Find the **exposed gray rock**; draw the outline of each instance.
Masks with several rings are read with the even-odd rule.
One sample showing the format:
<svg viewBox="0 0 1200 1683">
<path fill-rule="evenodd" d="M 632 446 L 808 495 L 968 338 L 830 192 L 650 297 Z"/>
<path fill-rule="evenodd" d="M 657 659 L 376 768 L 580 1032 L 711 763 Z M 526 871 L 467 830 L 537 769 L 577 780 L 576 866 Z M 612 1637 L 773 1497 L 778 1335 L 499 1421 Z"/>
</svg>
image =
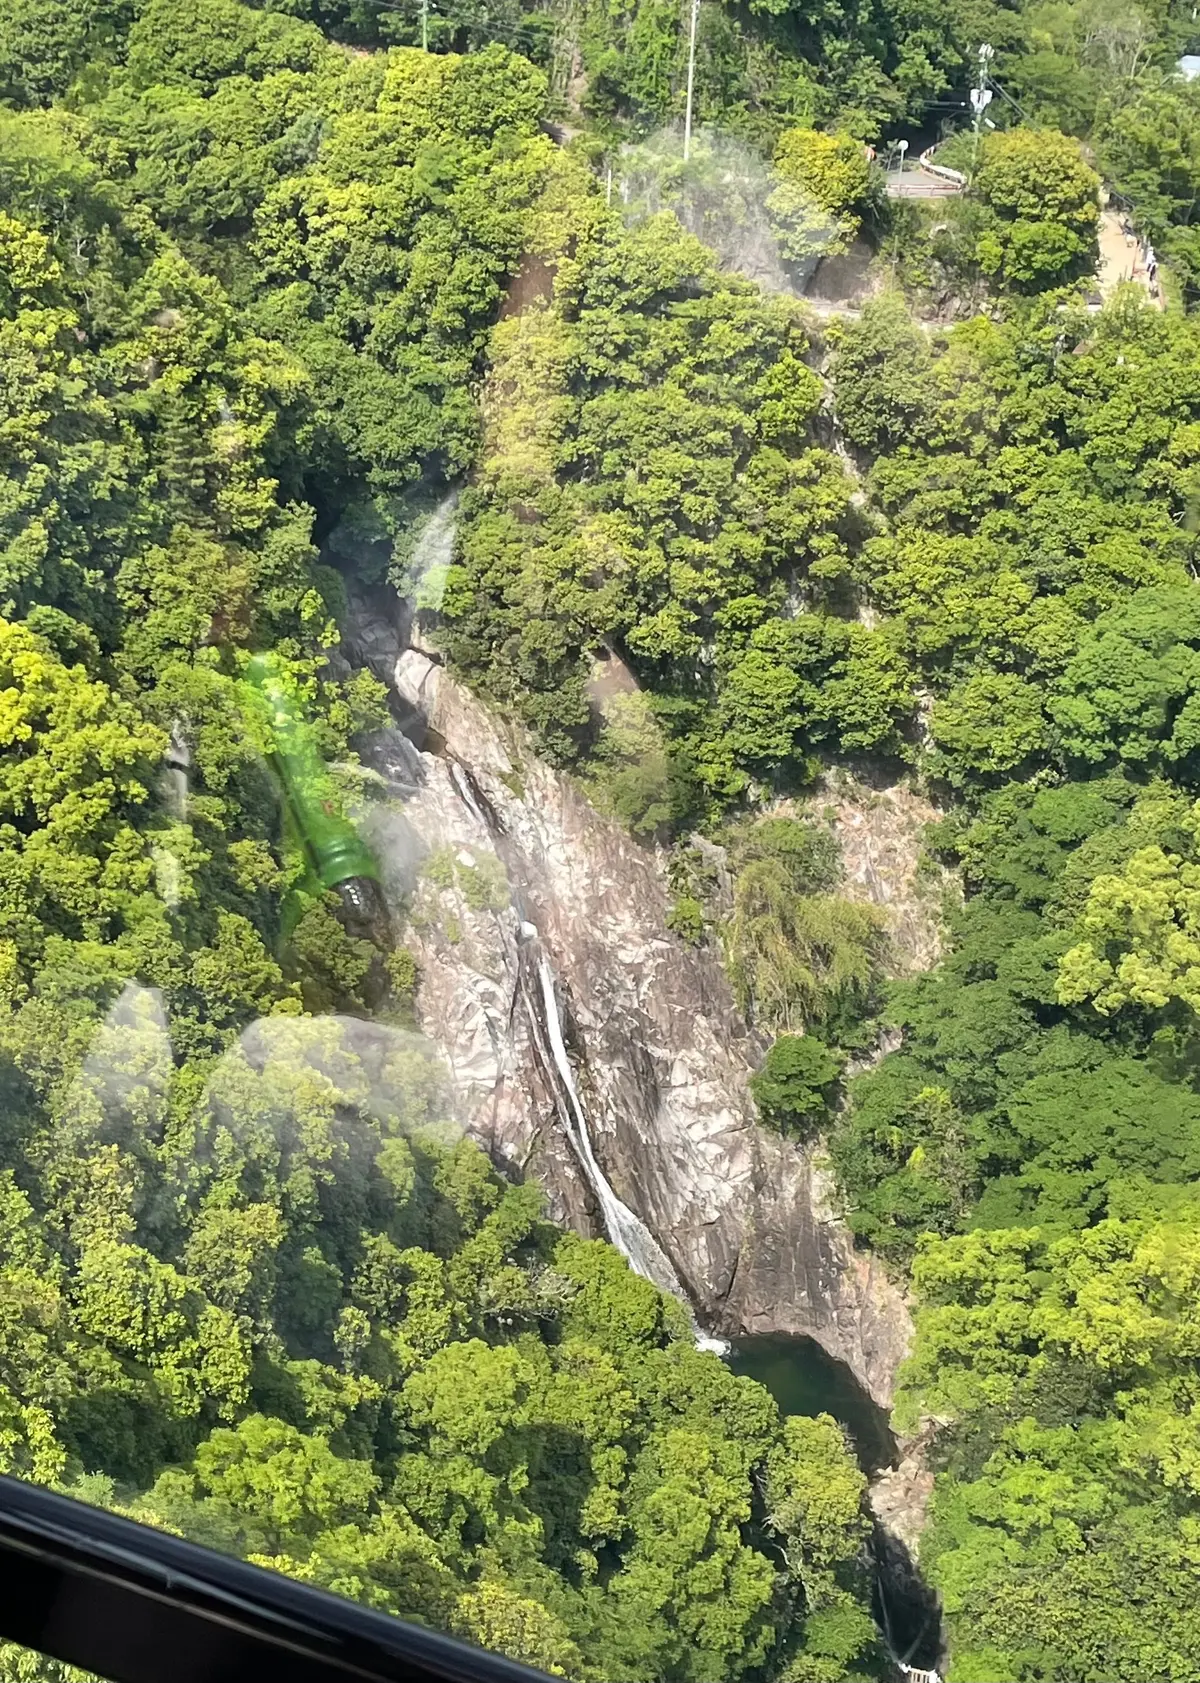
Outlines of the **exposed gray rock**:
<svg viewBox="0 0 1200 1683">
<path fill-rule="evenodd" d="M 620 1199 L 643 1220 L 667 1254 L 704 1324 L 724 1333 L 773 1331 L 810 1335 L 846 1364 L 885 1407 L 911 1330 L 903 1300 L 877 1264 L 857 1253 L 829 1201 L 829 1187 L 810 1154 L 756 1127 L 746 1081 L 761 1051 L 747 1034 L 715 956 L 687 947 L 665 929 L 667 894 L 662 860 L 592 808 L 570 778 L 548 768 L 427 656 L 410 647 L 397 660 L 393 679 L 399 702 L 424 714 L 440 752 L 420 754 L 420 779 L 406 766 L 405 798 L 378 806 L 370 818 L 392 892 L 410 899 L 408 932 L 421 972 L 418 1006 L 422 1029 L 445 1051 L 465 1122 L 501 1163 L 542 1180 L 556 1218 L 586 1232 L 599 1232 L 598 1212 L 560 1118 L 522 996 L 522 944 L 536 939 L 558 978 L 576 1077 L 597 1158 Z M 371 758 L 395 759 L 394 745 L 383 742 Z"/>
<path fill-rule="evenodd" d="M 941 955 L 944 934 L 943 901 L 946 890 L 955 886 L 952 873 L 934 865 L 920 870 L 926 827 L 943 814 L 905 781 L 872 788 L 839 771 L 824 777 L 819 792 L 809 804 L 809 816 L 827 818 L 838 841 L 845 875 L 841 893 L 878 906 L 886 917 L 889 935 L 889 972 L 896 976 L 912 975 L 935 966 Z"/>
<path fill-rule="evenodd" d="M 366 667 L 384 682 L 390 682 L 396 659 L 409 642 L 411 616 L 407 604 L 386 585 L 368 586 L 351 573 L 343 580 L 346 593 L 346 609 L 343 621 L 341 652 L 353 666 Z"/>
<path fill-rule="evenodd" d="M 900 1540 L 914 1562 L 918 1561 L 921 1538 L 927 1522 L 928 1509 L 934 1486 L 934 1474 L 927 1466 L 925 1456 L 927 1446 L 923 1441 L 911 1446 L 902 1446 L 901 1458 L 895 1467 L 884 1469 L 870 1484 L 869 1499 L 872 1512 L 888 1534 Z"/>
</svg>

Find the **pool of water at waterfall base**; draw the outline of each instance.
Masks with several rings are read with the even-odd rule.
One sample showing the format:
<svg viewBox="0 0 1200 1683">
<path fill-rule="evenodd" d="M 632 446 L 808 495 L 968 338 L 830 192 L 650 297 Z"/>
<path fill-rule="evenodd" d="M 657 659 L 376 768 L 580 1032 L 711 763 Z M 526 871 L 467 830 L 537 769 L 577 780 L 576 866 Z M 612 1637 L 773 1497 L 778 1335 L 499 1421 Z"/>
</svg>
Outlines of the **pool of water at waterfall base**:
<svg viewBox="0 0 1200 1683">
<path fill-rule="evenodd" d="M 871 1399 L 845 1364 L 836 1360 L 812 1339 L 791 1335 L 773 1334 L 743 1337 L 732 1340 L 727 1362 L 734 1372 L 755 1379 L 772 1394 L 784 1416 L 830 1414 L 850 1433 L 862 1468 L 871 1475 L 894 1462 L 896 1451 L 886 1412 Z"/>
</svg>

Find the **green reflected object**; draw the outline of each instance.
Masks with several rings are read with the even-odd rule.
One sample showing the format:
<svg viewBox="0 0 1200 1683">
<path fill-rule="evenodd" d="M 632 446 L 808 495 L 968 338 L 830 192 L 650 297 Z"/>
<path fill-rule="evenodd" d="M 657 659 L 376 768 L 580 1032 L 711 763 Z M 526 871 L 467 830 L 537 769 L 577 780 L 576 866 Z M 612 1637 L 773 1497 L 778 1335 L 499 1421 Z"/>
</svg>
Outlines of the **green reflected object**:
<svg viewBox="0 0 1200 1683">
<path fill-rule="evenodd" d="M 253 657 L 247 669 L 248 680 L 266 702 L 274 750 L 272 759 L 291 816 L 320 885 L 332 889 L 352 877 L 379 878 L 378 866 L 354 825 L 340 810 L 336 787 L 327 766 L 316 747 L 311 727 L 307 722 L 275 656 L 264 653 Z"/>
<path fill-rule="evenodd" d="M 386 908 L 383 899 L 377 862 L 351 820 L 342 812 L 335 782 L 316 744 L 315 738 L 278 656 L 268 653 L 253 656 L 245 675 L 267 724 L 271 749 L 268 759 L 280 787 L 287 820 L 306 858 L 315 889 L 337 891 L 351 933 L 364 935 L 379 945 L 388 946 Z"/>
</svg>

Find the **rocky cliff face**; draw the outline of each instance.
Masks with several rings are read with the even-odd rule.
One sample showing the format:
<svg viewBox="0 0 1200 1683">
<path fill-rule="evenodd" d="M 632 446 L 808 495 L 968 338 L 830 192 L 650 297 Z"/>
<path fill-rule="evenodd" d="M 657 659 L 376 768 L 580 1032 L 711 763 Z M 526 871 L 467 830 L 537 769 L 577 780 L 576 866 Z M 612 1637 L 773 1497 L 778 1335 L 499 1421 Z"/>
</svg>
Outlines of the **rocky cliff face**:
<svg viewBox="0 0 1200 1683">
<path fill-rule="evenodd" d="M 756 1128 L 745 1083 L 761 1049 L 749 1041 L 715 956 L 687 947 L 665 930 L 666 888 L 656 856 L 595 812 L 570 781 L 536 759 L 425 654 L 409 647 L 392 670 L 395 696 L 428 727 L 422 752 L 397 731 L 378 740 L 368 757 L 391 795 L 373 807 L 371 821 L 392 894 L 409 900 L 406 941 L 419 959 L 419 1020 L 450 1064 L 463 1120 L 500 1163 L 543 1182 L 555 1218 L 584 1232 L 603 1232 L 601 1209 L 580 1157 L 550 1051 L 535 978 L 552 970 L 570 1063 L 596 1158 L 617 1196 L 653 1235 L 706 1328 L 719 1333 L 784 1331 L 814 1337 L 886 1407 L 911 1328 L 903 1301 L 878 1266 L 857 1253 L 830 1206 L 828 1186 L 810 1154 Z M 388 644 L 350 651 L 378 666 Z"/>
<path fill-rule="evenodd" d="M 942 956 L 944 900 L 958 890 L 953 873 L 928 863 L 921 869 L 922 841 L 926 827 L 944 814 L 903 782 L 872 788 L 837 770 L 826 774 L 806 814 L 812 822 L 828 821 L 837 839 L 844 871 L 843 892 L 850 898 L 870 902 L 883 910 L 889 933 L 889 974 L 909 976 L 932 968 Z"/>
</svg>

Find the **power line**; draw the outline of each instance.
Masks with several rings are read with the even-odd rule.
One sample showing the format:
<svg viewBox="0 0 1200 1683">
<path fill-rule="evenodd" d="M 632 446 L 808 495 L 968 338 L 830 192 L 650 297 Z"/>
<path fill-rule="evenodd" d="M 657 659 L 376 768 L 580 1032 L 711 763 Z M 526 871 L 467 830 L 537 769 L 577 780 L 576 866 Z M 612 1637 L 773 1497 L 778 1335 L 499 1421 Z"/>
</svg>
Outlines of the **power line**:
<svg viewBox="0 0 1200 1683">
<path fill-rule="evenodd" d="M 1019 115 L 1026 122 L 1030 121 L 1027 114 L 1017 100 L 1006 91 L 1001 84 L 989 75 L 988 80 L 991 86 Z"/>
</svg>

